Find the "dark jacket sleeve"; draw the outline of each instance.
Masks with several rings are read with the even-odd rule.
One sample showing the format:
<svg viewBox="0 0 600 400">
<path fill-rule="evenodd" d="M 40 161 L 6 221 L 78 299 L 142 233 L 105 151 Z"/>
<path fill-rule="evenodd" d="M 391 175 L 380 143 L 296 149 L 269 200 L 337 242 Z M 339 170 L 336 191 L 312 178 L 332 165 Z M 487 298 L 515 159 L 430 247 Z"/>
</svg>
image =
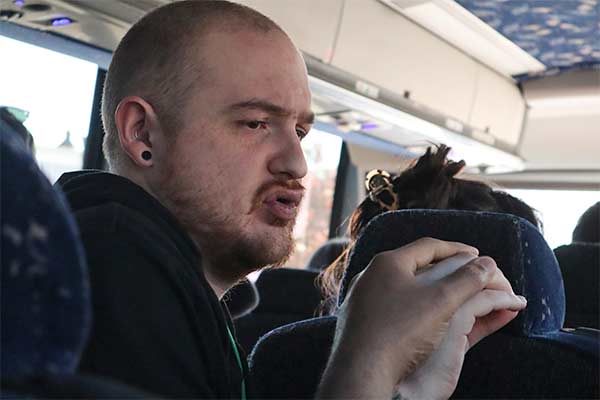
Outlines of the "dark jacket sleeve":
<svg viewBox="0 0 600 400">
<path fill-rule="evenodd" d="M 219 396 L 211 382 L 210 366 L 198 339 L 194 334 L 194 317 L 182 298 L 182 291 L 178 282 L 164 270 L 164 266 L 149 253 L 140 247 L 139 241 L 126 239 L 117 235 L 106 235 L 102 237 L 84 232 L 83 236 L 89 267 L 93 306 L 93 326 L 89 341 L 80 365 L 82 371 L 116 379 L 161 396 L 172 397 L 214 398 Z"/>
</svg>

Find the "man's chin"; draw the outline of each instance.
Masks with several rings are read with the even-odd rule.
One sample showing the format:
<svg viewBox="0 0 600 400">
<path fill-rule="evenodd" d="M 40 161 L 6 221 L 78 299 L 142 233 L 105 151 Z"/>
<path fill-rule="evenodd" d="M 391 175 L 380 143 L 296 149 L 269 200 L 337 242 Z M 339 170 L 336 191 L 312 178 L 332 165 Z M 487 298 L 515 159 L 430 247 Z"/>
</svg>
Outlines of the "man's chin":
<svg viewBox="0 0 600 400">
<path fill-rule="evenodd" d="M 294 249 L 294 241 L 292 236 L 293 228 L 293 222 L 287 221 L 285 224 L 277 225 L 270 224 L 269 228 L 267 228 L 270 232 L 265 234 L 259 239 L 255 236 L 252 241 L 254 243 L 246 243 L 247 254 L 249 263 L 255 270 L 267 267 L 281 267 L 288 261 Z"/>
</svg>

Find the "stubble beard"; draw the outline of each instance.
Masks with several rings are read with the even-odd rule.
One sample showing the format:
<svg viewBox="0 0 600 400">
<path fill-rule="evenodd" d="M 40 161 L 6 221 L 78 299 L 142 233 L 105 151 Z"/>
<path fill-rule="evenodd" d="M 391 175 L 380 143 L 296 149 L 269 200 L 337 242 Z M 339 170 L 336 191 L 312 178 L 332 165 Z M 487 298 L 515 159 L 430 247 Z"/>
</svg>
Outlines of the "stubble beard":
<svg viewBox="0 0 600 400">
<path fill-rule="evenodd" d="M 202 245 L 202 249 L 209 249 L 206 255 L 210 257 L 211 264 L 217 266 L 219 275 L 231 281 L 236 281 L 242 279 L 250 273 L 268 267 L 281 267 L 289 260 L 294 248 L 293 231 L 294 222 L 289 222 L 285 225 L 271 226 L 267 232 L 256 235 L 240 227 L 234 229 L 220 228 L 235 225 L 219 224 L 210 227 L 210 232 L 205 235 L 206 239 Z"/>
<path fill-rule="evenodd" d="M 163 181 L 164 197 L 163 202 L 176 218 L 199 248 L 203 261 L 215 268 L 211 272 L 231 281 L 242 279 L 251 272 L 267 267 L 282 267 L 289 259 L 294 249 L 293 230 L 296 221 L 272 221 L 259 235 L 255 235 L 248 225 L 266 223 L 257 221 L 253 218 L 246 219 L 246 226 L 234 217 L 240 213 L 229 215 L 219 209 L 220 204 L 219 199 L 210 199 L 208 194 L 203 194 L 198 185 L 192 190 L 185 179 L 179 179 L 173 174 L 169 174 L 169 179 Z"/>
</svg>

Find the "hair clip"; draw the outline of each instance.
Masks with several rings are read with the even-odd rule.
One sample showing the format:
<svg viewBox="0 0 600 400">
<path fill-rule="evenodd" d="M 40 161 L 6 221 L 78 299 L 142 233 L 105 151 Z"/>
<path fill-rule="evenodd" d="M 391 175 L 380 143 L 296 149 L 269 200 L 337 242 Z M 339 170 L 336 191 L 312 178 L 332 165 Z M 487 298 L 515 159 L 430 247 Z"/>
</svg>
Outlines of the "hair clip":
<svg viewBox="0 0 600 400">
<path fill-rule="evenodd" d="M 382 208 L 389 211 L 396 210 L 398 209 L 399 203 L 398 194 L 393 190 L 393 186 L 391 176 L 387 171 L 376 169 L 368 173 L 365 180 L 365 185 L 369 195 L 370 200 L 378 204 Z"/>
</svg>

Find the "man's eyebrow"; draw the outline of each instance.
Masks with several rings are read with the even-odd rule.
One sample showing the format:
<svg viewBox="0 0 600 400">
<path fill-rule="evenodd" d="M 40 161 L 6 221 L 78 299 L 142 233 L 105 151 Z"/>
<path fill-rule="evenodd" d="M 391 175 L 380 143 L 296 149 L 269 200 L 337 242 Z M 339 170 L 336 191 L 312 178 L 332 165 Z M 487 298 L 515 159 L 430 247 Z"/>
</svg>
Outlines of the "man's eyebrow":
<svg viewBox="0 0 600 400">
<path fill-rule="evenodd" d="M 250 99 L 250 100 L 239 102 L 226 107 L 228 111 L 255 110 L 259 110 L 278 116 L 287 117 L 293 114 L 291 111 L 269 101 L 258 99 Z M 310 112 L 301 114 L 300 118 L 302 123 L 310 124 L 314 124 L 315 115 L 312 111 Z"/>
</svg>

